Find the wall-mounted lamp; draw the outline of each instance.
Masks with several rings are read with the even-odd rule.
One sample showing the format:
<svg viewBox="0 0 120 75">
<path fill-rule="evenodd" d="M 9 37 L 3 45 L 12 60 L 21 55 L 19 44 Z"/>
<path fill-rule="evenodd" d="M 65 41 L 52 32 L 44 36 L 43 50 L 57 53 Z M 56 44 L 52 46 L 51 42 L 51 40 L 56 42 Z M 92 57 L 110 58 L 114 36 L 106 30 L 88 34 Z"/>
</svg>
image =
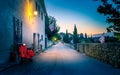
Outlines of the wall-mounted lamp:
<svg viewBox="0 0 120 75">
<path fill-rule="evenodd" d="M 34 11 L 34 15 L 37 16 L 38 15 L 38 11 Z"/>
</svg>

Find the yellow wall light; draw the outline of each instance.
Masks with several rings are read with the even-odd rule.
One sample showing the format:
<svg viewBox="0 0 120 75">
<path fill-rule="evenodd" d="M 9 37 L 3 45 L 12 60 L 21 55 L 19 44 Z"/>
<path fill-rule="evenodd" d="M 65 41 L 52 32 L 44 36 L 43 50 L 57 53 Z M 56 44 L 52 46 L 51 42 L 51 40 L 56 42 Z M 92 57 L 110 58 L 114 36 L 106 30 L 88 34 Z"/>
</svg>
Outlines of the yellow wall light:
<svg viewBox="0 0 120 75">
<path fill-rule="evenodd" d="M 38 11 L 34 11 L 34 15 L 37 16 L 38 15 Z"/>
</svg>

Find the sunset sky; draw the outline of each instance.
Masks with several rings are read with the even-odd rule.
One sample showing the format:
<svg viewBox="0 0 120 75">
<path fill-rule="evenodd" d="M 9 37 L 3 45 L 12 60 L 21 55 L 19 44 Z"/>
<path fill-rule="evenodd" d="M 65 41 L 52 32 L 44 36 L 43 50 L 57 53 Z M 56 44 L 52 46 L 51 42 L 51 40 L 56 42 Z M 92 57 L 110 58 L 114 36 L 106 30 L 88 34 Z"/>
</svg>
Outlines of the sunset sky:
<svg viewBox="0 0 120 75">
<path fill-rule="evenodd" d="M 105 20 L 105 17 L 104 16 L 99 14 L 97 11 L 97 7 L 99 3 L 92 0 L 45 0 L 46 9 L 48 14 L 49 15 L 55 17 L 57 21 L 57 23 L 60 27 L 60 32 L 66 32 L 66 29 L 68 29 L 68 32 L 73 33 L 74 25 L 75 24 L 76 24 L 78 31 L 78 33 L 86 33 L 90 35 L 91 34 L 96 34 L 106 32 L 106 27 L 108 26 Z"/>
</svg>

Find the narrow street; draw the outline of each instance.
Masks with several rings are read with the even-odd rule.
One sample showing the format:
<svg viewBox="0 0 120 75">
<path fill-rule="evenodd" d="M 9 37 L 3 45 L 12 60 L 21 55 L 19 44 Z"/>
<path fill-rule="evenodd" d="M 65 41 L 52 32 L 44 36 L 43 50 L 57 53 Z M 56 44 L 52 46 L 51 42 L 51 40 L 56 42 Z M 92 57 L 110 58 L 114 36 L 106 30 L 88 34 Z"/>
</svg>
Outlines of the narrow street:
<svg viewBox="0 0 120 75">
<path fill-rule="evenodd" d="M 31 62 L 15 66 L 16 67 L 12 67 L 3 72 L 0 73 L 0 75 L 120 75 L 120 69 L 113 68 L 112 66 L 106 64 L 96 60 L 96 59 L 91 58 L 86 56 L 83 54 L 81 54 L 74 50 L 68 47 L 61 43 L 57 43 L 59 44 L 55 45 L 44 52 L 38 55 L 33 58 L 33 62 Z"/>
</svg>

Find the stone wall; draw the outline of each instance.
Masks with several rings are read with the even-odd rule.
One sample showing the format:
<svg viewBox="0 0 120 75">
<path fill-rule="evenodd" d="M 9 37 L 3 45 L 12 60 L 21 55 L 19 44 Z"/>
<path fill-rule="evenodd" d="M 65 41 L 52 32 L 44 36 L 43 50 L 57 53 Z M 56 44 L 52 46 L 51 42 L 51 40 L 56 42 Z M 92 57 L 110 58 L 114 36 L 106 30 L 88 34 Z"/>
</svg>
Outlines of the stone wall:
<svg viewBox="0 0 120 75">
<path fill-rule="evenodd" d="M 116 67 L 119 67 L 120 69 L 120 43 L 107 43 L 103 44 L 97 43 L 87 43 L 83 44 L 78 44 L 78 51 L 81 53 L 85 53 L 87 55 L 97 59 L 104 62 L 112 65 Z"/>
</svg>

